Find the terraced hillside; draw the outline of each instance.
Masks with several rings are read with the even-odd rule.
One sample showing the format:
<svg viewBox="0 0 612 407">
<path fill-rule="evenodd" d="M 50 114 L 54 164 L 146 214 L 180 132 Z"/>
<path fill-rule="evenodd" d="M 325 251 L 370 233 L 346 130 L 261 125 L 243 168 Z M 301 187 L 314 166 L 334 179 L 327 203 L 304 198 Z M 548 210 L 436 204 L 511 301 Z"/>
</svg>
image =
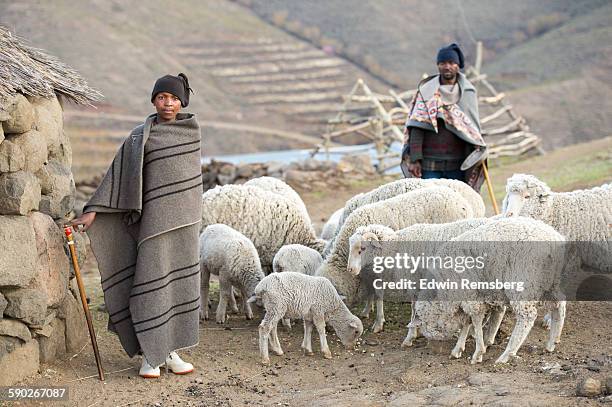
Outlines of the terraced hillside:
<svg viewBox="0 0 612 407">
<path fill-rule="evenodd" d="M 474 63 L 476 40 L 483 41 L 485 50 L 483 70 L 498 90 L 508 93 L 513 105 L 530 123 L 534 132 L 543 136 L 544 146 L 549 150 L 561 146 L 603 137 L 603 130 L 612 127 L 612 116 L 602 112 L 610 112 L 612 85 L 607 79 L 612 71 L 612 3 L 608 0 L 518 0 L 509 2 L 505 0 L 434 0 L 425 2 L 416 0 L 377 0 L 348 2 L 344 0 L 313 1 L 257 0 L 235 0 L 271 23 L 316 43 L 332 43 L 338 51 L 404 89 L 414 87 L 422 73 L 435 71 L 435 53 L 442 44 L 457 42 L 464 48 L 468 63 Z M 597 101 L 598 108 L 593 111 L 591 101 Z"/>
<path fill-rule="evenodd" d="M 335 110 L 341 95 L 347 92 L 358 77 L 367 78 L 374 88 L 386 89 L 365 72 L 336 56 L 326 54 L 318 48 L 267 24 L 248 10 L 226 0 L 207 1 L 183 0 L 172 5 L 156 0 L 141 3 L 105 0 L 39 2 L 34 0 L 12 1 L 0 0 L 0 23 L 35 46 L 47 50 L 78 70 L 92 86 L 102 91 L 106 98 L 95 110 L 77 111 L 67 105 L 66 126 L 74 144 L 76 177 L 105 169 L 126 132 L 152 111 L 148 96 L 154 80 L 165 73 L 186 72 L 195 92 L 188 110 L 197 113 L 203 126 L 205 154 L 250 152 L 289 148 L 309 148 L 316 142 L 326 120 Z"/>
<path fill-rule="evenodd" d="M 204 67 L 215 79 L 219 87 L 253 114 L 264 116 L 271 112 L 282 115 L 286 118 L 291 128 L 308 134 L 319 134 L 328 118 L 336 111 L 342 94 L 346 93 L 356 79 L 365 74 L 336 56 L 330 55 L 308 44 L 289 37 L 279 40 L 271 38 L 261 37 L 254 40 L 243 39 L 233 42 L 203 43 L 186 43 L 177 48 L 177 53 L 189 69 Z"/>
</svg>

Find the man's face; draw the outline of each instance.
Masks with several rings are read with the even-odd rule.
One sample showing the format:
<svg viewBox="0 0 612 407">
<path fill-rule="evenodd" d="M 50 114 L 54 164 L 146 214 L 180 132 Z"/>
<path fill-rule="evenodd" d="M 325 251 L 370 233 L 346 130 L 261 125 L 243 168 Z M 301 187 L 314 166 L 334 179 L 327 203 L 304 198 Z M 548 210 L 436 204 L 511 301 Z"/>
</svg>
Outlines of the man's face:
<svg viewBox="0 0 612 407">
<path fill-rule="evenodd" d="M 440 74 L 444 80 L 453 82 L 456 80 L 459 69 L 459 65 L 452 61 L 444 61 L 437 64 L 438 68 Z"/>
<path fill-rule="evenodd" d="M 164 92 L 159 92 L 155 97 L 153 103 L 156 109 L 158 116 L 159 121 L 163 122 L 174 121 L 181 108 L 181 103 L 180 99 L 176 96 L 170 93 Z"/>
</svg>

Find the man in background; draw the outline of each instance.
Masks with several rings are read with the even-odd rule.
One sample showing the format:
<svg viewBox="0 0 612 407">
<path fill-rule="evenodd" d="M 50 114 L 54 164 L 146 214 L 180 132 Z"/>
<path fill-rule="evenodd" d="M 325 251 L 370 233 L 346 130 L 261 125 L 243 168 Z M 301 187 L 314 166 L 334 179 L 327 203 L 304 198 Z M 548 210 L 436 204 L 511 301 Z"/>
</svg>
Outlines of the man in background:
<svg viewBox="0 0 612 407">
<path fill-rule="evenodd" d="M 406 124 L 404 146 L 402 156 L 402 169 L 406 177 L 429 178 L 444 178 L 462 180 L 478 191 L 483 182 L 481 157 L 485 156 L 486 146 L 481 134 L 478 112 L 478 100 L 475 88 L 460 71 L 464 66 L 464 56 L 458 45 L 453 43 L 439 50 L 437 56 L 438 74 L 427 77 L 420 82 L 410 107 L 410 113 Z M 477 157 L 472 156 L 466 161 L 467 156 L 478 149 Z"/>
</svg>

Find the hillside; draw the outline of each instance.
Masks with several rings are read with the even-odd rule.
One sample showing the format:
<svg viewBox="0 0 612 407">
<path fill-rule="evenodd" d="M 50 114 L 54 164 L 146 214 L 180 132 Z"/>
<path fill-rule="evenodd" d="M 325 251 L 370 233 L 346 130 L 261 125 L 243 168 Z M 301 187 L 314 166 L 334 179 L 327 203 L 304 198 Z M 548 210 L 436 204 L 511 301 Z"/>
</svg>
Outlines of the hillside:
<svg viewBox="0 0 612 407">
<path fill-rule="evenodd" d="M 165 73 L 186 72 L 195 91 L 190 110 L 197 113 L 202 120 L 232 122 L 318 135 L 325 128 L 325 120 L 336 110 L 340 95 L 348 91 L 358 77 L 369 78 L 375 88 L 379 85 L 364 72 L 340 58 L 330 55 L 263 22 L 249 11 L 228 1 L 218 0 L 207 2 L 184 0 L 171 4 L 157 0 L 144 3 L 113 1 L 65 1 L 41 2 L 29 0 L 19 2 L 0 0 L 0 23 L 34 46 L 45 49 L 79 71 L 92 86 L 100 90 L 106 97 L 97 112 L 142 117 L 151 111 L 149 93 L 155 79 Z M 263 148 L 307 147 L 312 143 L 298 143 L 278 137 L 266 137 L 247 132 L 239 132 L 212 127 L 206 128 L 208 153 L 257 151 L 261 144 Z M 126 123 L 114 116 L 100 116 L 102 122 L 90 120 L 90 114 L 67 124 L 80 134 L 94 128 L 98 130 L 126 130 L 133 126 L 133 119 Z"/>
<path fill-rule="evenodd" d="M 145 3 L 93 0 L 40 2 L 35 0 L 0 0 L 0 23 L 31 44 L 57 56 L 78 71 L 107 97 L 95 110 L 79 111 L 68 105 L 65 123 L 75 145 L 75 171 L 96 173 L 107 165 L 127 131 L 152 110 L 148 96 L 154 80 L 164 73 L 186 72 L 196 93 L 188 110 L 197 113 L 203 125 L 206 154 L 211 155 L 310 147 L 326 127 L 326 120 L 334 115 L 343 94 L 347 93 L 356 79 L 362 76 L 373 90 L 384 92 L 393 84 L 402 89 L 411 88 L 424 72 L 431 72 L 437 47 L 454 40 L 463 45 L 469 62 L 475 57 L 473 37 L 485 43 L 484 71 L 500 91 L 509 92 L 509 101 L 527 119 L 534 132 L 543 136 L 546 149 L 602 137 L 612 125 L 609 73 L 612 67 L 611 4 L 605 0 L 479 1 L 474 0 L 418 2 L 414 0 L 345 1 L 213 0 L 205 2 L 186 0 L 169 3 L 153 0 Z"/>
<path fill-rule="evenodd" d="M 612 4 L 604 0 L 546 0 L 537 2 L 524 0 L 511 2 L 496 0 L 484 2 L 473 0 L 419 2 L 415 0 L 386 0 L 353 2 L 349 8 L 345 1 L 307 2 L 272 0 L 238 0 L 241 4 L 253 10 L 265 20 L 320 43 L 328 43 L 360 65 L 370 69 L 403 89 L 412 88 L 423 73 L 435 71 L 435 52 L 442 45 L 452 41 L 460 43 L 465 51 L 468 62 L 472 63 L 475 56 L 475 40 L 483 41 L 485 50 L 483 70 L 495 86 L 502 91 L 515 90 L 508 99 L 529 121 L 534 131 L 543 136 L 546 150 L 603 136 L 600 129 L 612 126 L 609 97 L 612 87 L 606 79 L 612 69 L 612 29 L 610 23 L 612 16 Z M 586 100 L 596 101 L 604 107 L 593 112 Z"/>
</svg>

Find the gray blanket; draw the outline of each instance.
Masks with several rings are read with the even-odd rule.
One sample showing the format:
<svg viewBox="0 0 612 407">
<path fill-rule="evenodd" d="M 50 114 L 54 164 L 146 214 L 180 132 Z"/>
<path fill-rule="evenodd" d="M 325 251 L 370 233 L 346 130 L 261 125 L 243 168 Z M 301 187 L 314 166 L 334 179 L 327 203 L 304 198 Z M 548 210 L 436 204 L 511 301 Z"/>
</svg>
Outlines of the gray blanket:
<svg viewBox="0 0 612 407">
<path fill-rule="evenodd" d="M 161 365 L 170 351 L 191 347 L 198 343 L 198 331 L 200 299 L 199 246 L 199 226 L 202 209 L 202 183 L 200 157 L 200 129 L 193 114 L 179 114 L 175 122 L 154 124 L 154 113 L 125 140 L 97 191 L 84 208 L 84 212 L 97 212 L 96 219 L 88 231 L 92 249 L 98 262 L 102 286 L 109 315 L 109 329 L 116 333 L 129 356 L 142 352 L 151 366 Z"/>
</svg>

